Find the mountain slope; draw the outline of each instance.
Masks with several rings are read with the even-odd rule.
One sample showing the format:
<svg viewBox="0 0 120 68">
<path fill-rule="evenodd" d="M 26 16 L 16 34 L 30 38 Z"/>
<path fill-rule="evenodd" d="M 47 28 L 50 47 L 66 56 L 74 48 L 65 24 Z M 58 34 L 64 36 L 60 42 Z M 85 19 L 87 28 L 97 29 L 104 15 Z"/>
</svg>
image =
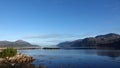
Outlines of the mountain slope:
<svg viewBox="0 0 120 68">
<path fill-rule="evenodd" d="M 33 45 L 25 41 L 21 40 L 18 40 L 14 42 L 6 41 L 0 41 L 0 47 L 37 47 L 37 45 Z"/>
<path fill-rule="evenodd" d="M 111 33 L 105 35 L 99 35 L 95 37 L 89 37 L 89 38 L 81 39 L 81 40 L 76 40 L 71 42 L 63 42 L 58 44 L 57 46 L 59 46 L 59 47 L 96 47 L 96 46 L 108 46 L 109 47 L 109 46 L 113 46 L 113 47 L 119 47 L 120 43 L 119 43 L 119 40 L 120 40 L 120 35 L 119 34 Z M 108 45 L 110 45 L 108 46 Z M 115 45 L 114 45 L 115 44 Z"/>
</svg>

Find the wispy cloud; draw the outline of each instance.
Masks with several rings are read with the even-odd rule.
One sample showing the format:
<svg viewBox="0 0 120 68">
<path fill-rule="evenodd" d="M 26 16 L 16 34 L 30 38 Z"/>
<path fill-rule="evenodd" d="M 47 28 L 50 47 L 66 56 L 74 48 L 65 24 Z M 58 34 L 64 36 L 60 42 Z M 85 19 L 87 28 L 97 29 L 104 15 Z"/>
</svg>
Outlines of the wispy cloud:
<svg viewBox="0 0 120 68">
<path fill-rule="evenodd" d="M 24 37 L 24 39 L 44 39 L 57 38 L 68 38 L 79 37 L 81 35 L 71 34 L 49 34 L 45 35 L 36 35 Z"/>
<path fill-rule="evenodd" d="M 63 42 L 63 40 L 50 40 L 48 41 L 45 42 L 56 43 Z"/>
</svg>

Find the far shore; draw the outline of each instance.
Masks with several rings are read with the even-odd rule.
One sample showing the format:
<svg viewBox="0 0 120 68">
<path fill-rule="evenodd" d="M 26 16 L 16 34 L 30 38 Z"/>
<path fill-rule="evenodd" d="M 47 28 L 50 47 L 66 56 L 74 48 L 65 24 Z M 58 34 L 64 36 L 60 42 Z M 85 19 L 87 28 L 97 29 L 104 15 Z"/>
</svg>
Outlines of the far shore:
<svg viewBox="0 0 120 68">
<path fill-rule="evenodd" d="M 44 47 L 46 48 L 36 47 L 13 47 L 14 49 L 21 50 L 26 50 L 39 49 L 61 49 L 59 48 L 48 48 Z M 6 49 L 8 47 L 2 47 L 4 48 L 0 48 L 0 50 Z"/>
<path fill-rule="evenodd" d="M 23 50 L 36 49 L 42 49 L 39 47 L 11 47 L 18 50 Z M 7 48 L 9 47 L 4 47 L 0 48 L 0 50 L 2 50 Z"/>
<path fill-rule="evenodd" d="M 49 47 L 42 47 L 44 48 L 38 47 L 13 47 L 14 49 L 21 50 L 32 50 L 36 49 L 47 50 L 54 50 L 65 49 L 69 50 L 67 49 L 76 49 L 74 50 L 83 49 L 93 49 L 106 50 L 120 50 L 118 47 L 118 49 L 116 48 L 104 47 L 96 47 L 98 48 L 92 47 L 77 47 L 65 48 L 61 48 L 55 47 L 57 48 L 53 47 L 55 48 Z M 0 50 L 4 50 L 5 49 L 9 47 L 1 47 Z"/>
</svg>

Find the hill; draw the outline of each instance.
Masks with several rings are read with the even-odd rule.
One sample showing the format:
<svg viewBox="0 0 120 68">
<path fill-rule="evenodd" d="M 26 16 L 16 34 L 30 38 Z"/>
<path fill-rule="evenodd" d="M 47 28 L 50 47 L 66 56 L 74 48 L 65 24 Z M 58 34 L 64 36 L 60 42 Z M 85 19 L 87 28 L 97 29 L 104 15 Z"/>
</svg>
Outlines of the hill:
<svg viewBox="0 0 120 68">
<path fill-rule="evenodd" d="M 78 40 L 73 41 L 69 42 L 71 41 L 67 42 L 63 42 L 58 44 L 57 46 L 64 48 L 65 47 L 97 47 L 95 48 L 104 47 L 111 47 L 120 48 L 120 35 L 118 34 L 112 33 L 108 33 L 110 34 L 103 35 L 99 35 L 95 37 L 91 37 Z"/>
<path fill-rule="evenodd" d="M 6 41 L 0 41 L 0 47 L 39 47 L 37 45 L 33 45 L 25 41 L 21 40 L 18 40 L 14 42 Z"/>
</svg>

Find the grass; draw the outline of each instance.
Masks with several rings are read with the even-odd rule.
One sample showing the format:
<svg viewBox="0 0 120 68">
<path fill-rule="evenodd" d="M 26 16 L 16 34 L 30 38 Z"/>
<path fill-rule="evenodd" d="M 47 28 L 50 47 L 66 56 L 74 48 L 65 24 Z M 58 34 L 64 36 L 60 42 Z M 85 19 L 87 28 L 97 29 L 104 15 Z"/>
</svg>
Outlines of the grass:
<svg viewBox="0 0 120 68">
<path fill-rule="evenodd" d="M 11 48 L 7 48 L 3 50 L 0 52 L 0 58 L 12 57 L 16 55 L 17 53 L 17 49 Z"/>
</svg>

